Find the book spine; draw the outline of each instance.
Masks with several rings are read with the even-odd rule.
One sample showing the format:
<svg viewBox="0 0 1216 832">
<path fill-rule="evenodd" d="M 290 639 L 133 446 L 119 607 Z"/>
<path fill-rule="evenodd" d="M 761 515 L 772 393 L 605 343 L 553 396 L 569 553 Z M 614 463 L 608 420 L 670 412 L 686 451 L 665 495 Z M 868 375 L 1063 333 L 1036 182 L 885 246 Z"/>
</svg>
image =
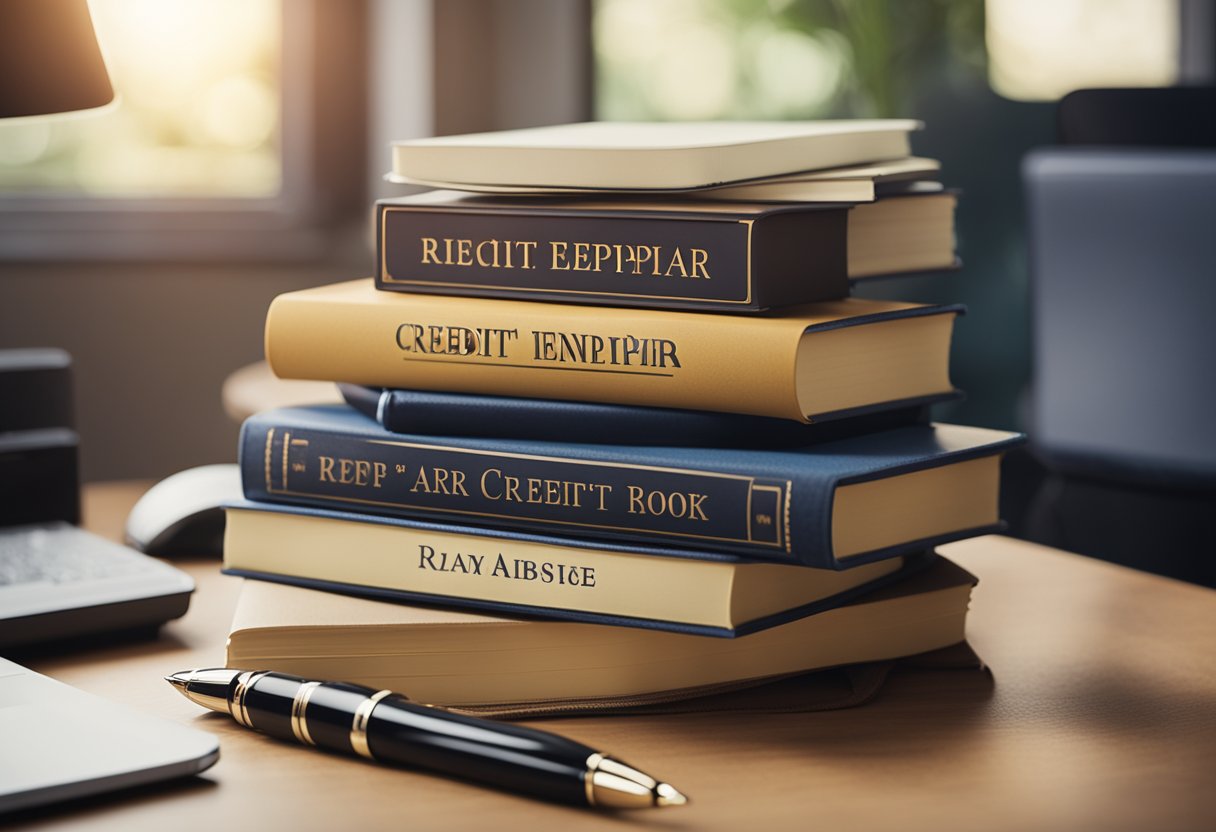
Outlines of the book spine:
<svg viewBox="0 0 1216 832">
<path fill-rule="evenodd" d="M 404 390 L 385 390 L 341 383 L 337 386 L 348 403 L 393 433 L 453 437 L 484 437 L 576 443 L 678 447 L 773 448 L 797 447 L 928 422 L 928 404 L 959 398 L 959 394 L 949 393 L 905 403 L 885 403 L 870 410 L 849 412 L 847 417 L 806 424 L 784 419 L 698 411 L 541 399 L 532 399 Z"/>
<path fill-rule="evenodd" d="M 742 216 L 715 211 L 638 214 L 567 210 L 449 208 L 386 202 L 378 204 L 376 287 L 388 290 L 628 306 L 750 312 L 772 307 L 845 297 L 848 293 L 846 210 L 830 209 L 778 212 Z"/>
<path fill-rule="evenodd" d="M 377 292 L 370 283 L 330 287 L 336 291 L 303 291 L 281 295 L 271 304 L 266 323 L 266 357 L 278 377 L 329 380 L 377 386 L 743 413 L 809 422 L 799 402 L 797 365 L 801 339 L 833 327 L 877 324 L 900 317 L 958 313 L 956 308 L 862 301 L 837 301 L 806 308 L 816 315 L 730 316 L 650 310 L 636 310 Z M 903 353 L 890 351 L 871 354 L 873 362 L 895 363 Z"/>
<path fill-rule="evenodd" d="M 375 513 L 408 518 L 427 518 L 578 537 L 609 537 L 646 545 L 696 547 L 826 568 L 837 568 L 830 550 L 822 548 L 831 536 L 793 542 L 790 533 L 793 481 L 780 476 L 632 464 L 428 444 L 413 437 L 393 439 L 265 422 L 254 418 L 242 430 L 241 469 L 245 496 L 250 500 Z M 797 507 L 800 512 L 829 513 L 804 501 Z"/>
</svg>

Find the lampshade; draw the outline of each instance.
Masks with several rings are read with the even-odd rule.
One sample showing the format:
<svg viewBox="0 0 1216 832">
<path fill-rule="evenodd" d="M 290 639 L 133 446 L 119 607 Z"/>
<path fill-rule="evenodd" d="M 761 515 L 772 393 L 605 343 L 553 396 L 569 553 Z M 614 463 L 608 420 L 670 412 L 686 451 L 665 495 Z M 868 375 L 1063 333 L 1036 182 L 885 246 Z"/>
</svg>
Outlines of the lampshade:
<svg viewBox="0 0 1216 832">
<path fill-rule="evenodd" d="M 95 35 L 86 0 L 0 0 L 0 118 L 32 116 L 96 108 L 112 102 L 114 94 Z"/>
</svg>

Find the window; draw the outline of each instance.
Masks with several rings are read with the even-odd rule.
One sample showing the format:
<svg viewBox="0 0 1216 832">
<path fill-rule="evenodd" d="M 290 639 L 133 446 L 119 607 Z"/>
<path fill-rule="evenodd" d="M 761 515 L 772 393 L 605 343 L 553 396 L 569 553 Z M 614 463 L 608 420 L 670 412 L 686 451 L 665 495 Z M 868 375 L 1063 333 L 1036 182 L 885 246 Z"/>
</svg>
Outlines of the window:
<svg viewBox="0 0 1216 832">
<path fill-rule="evenodd" d="M 300 259 L 314 256 L 327 246 L 317 229 L 333 219 L 335 204 L 357 217 L 365 184 L 365 3 L 311 0 L 89 0 L 96 30 L 119 101 L 101 111 L 0 125 L 0 259 Z"/>
<path fill-rule="evenodd" d="M 55 193 L 113 197 L 269 197 L 277 195 L 283 182 L 278 142 L 281 117 L 279 73 L 281 14 L 276 0 L 174 0 L 93 0 L 90 9 L 112 82 L 121 97 L 116 106 L 75 117 L 34 119 L 0 124 L 0 188 L 10 193 Z"/>
</svg>

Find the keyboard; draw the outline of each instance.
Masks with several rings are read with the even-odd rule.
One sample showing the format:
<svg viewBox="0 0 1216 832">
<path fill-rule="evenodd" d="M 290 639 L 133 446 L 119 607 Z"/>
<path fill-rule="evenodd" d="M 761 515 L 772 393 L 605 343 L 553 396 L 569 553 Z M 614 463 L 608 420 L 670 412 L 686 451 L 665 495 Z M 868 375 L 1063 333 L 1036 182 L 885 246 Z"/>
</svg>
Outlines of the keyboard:
<svg viewBox="0 0 1216 832">
<path fill-rule="evenodd" d="M 194 581 L 179 569 L 66 523 L 54 523 L 0 528 L 0 647 L 118 629 L 157 624 L 185 613 Z"/>
</svg>

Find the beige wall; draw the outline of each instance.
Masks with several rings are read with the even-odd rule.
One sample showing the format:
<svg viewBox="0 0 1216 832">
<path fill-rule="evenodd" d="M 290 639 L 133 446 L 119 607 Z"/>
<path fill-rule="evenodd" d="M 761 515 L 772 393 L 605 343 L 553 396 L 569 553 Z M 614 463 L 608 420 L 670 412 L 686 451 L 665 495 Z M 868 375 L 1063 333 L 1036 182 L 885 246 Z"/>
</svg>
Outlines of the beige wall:
<svg viewBox="0 0 1216 832">
<path fill-rule="evenodd" d="M 0 347 L 52 346 L 66 349 L 74 358 L 77 424 L 81 439 L 82 478 L 86 481 L 135 477 L 158 478 L 194 465 L 235 460 L 237 425 L 222 410 L 219 389 L 231 371 L 261 358 L 263 316 L 272 297 L 284 291 L 368 274 L 371 254 L 344 263 L 298 266 L 60 264 L 56 265 L 0 265 Z"/>
</svg>

